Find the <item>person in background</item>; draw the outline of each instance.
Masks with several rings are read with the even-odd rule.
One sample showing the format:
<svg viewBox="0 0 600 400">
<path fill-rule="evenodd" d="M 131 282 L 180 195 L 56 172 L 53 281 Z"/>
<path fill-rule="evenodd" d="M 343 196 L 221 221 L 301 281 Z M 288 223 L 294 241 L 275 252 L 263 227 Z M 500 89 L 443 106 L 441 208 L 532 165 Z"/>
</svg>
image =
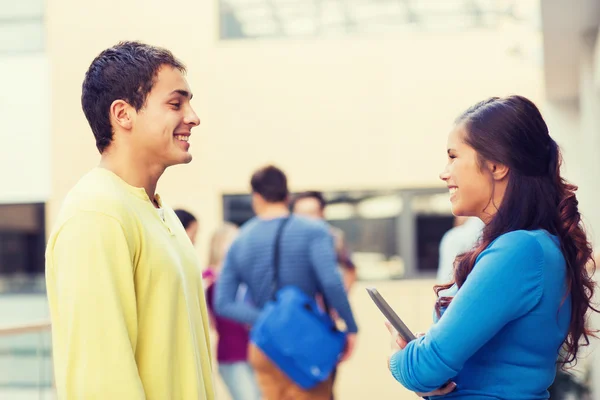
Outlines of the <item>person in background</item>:
<svg viewBox="0 0 600 400">
<path fill-rule="evenodd" d="M 217 342 L 217 354 L 218 370 L 233 400 L 260 400 L 261 396 L 252 368 L 248 361 L 249 331 L 248 326 L 214 314 L 214 295 L 215 283 L 218 279 L 224 258 L 231 244 L 238 234 L 238 229 L 234 224 L 226 223 L 215 231 L 211 239 L 210 245 L 209 266 L 203 273 L 203 277 L 207 286 L 206 293 L 207 303 L 213 320 L 213 324 L 218 335 Z M 247 288 L 241 287 L 237 295 L 237 301 L 247 301 Z"/>
<path fill-rule="evenodd" d="M 306 191 L 295 196 L 291 203 L 291 210 L 296 215 L 302 216 L 313 219 L 325 221 L 325 215 L 326 201 L 321 191 Z M 344 234 L 342 230 L 336 227 L 330 226 L 330 231 L 333 237 L 337 258 L 338 265 L 342 274 L 346 291 L 349 293 L 357 278 L 356 267 L 351 259 L 349 250 L 347 248 L 344 241 Z M 337 368 L 332 375 L 332 385 L 335 385 L 335 381 L 337 376 Z M 338 319 L 337 313 L 331 309 L 332 318 Z M 331 399 L 334 399 L 333 389 Z M 318 303 L 322 303 L 321 299 Z"/>
<path fill-rule="evenodd" d="M 325 214 L 326 202 L 322 192 L 316 191 L 306 191 L 295 196 L 291 204 L 291 209 L 294 214 L 320 220 L 325 220 Z M 356 265 L 353 262 L 349 251 L 345 243 L 343 230 L 330 225 L 330 230 L 334 240 L 338 263 L 344 279 L 344 285 L 348 293 L 357 279 Z"/>
<path fill-rule="evenodd" d="M 93 61 L 86 73 L 82 87 L 82 108 L 92 130 L 100 156 L 99 165 L 83 176 L 67 195 L 49 238 L 46 251 L 46 277 L 48 301 L 51 316 L 54 366 L 57 399 L 120 399 L 135 400 L 158 399 L 214 399 L 208 315 L 202 283 L 200 263 L 193 247 L 174 211 L 156 193 L 158 181 L 168 167 L 191 162 L 190 143 L 191 130 L 199 125 L 200 121 L 191 104 L 192 93 L 185 77 L 185 67 L 170 51 L 138 42 L 123 42 L 101 52 Z"/>
<path fill-rule="evenodd" d="M 280 288 L 291 285 L 300 289 L 308 296 L 323 295 L 331 307 L 335 309 L 347 327 L 347 341 L 342 360 L 348 359 L 353 352 L 358 330 L 337 265 L 334 244 L 329 228 L 324 222 L 290 215 L 287 179 L 283 171 L 272 165 L 257 170 L 251 178 L 252 202 L 256 217 L 245 223 L 227 255 L 215 292 L 215 307 L 217 314 L 252 326 L 260 316 L 263 308 L 273 295 L 274 257 L 275 240 L 279 229 L 283 223 L 287 223 L 281 235 L 281 244 L 278 280 Z M 332 393 L 332 378 L 327 379 L 310 390 L 304 390 L 285 375 L 256 345 L 250 344 L 249 359 L 257 375 L 257 380 L 263 396 L 269 400 L 329 400 Z M 235 300 L 241 283 L 247 286 L 254 303 L 250 304 Z"/>
<path fill-rule="evenodd" d="M 195 216 L 189 212 L 183 209 L 175 209 L 175 213 L 181 222 L 186 232 L 192 243 L 195 245 L 199 226 L 198 222 Z"/>
<path fill-rule="evenodd" d="M 591 245 L 581 223 L 575 186 L 565 181 L 561 174 L 561 156 L 559 147 L 549 133 L 546 123 L 535 104 L 520 95 L 502 98 L 494 97 L 476 104 L 463 113 L 448 136 L 446 167 L 439 176 L 448 186 L 453 215 L 479 217 L 485 224 L 480 241 L 474 248 L 458 257 L 452 281 L 435 287 L 438 298 L 436 313 L 439 319 L 425 335 L 407 344 L 388 323 L 392 339 L 392 352 L 387 361 L 393 377 L 407 388 L 426 396 L 444 395 L 448 398 L 473 399 L 491 398 L 514 399 L 549 399 L 548 388 L 555 379 L 557 362 L 564 367 L 578 358 L 580 348 L 588 344 L 592 334 L 586 317 L 594 310 L 592 303 L 595 287 L 588 265 L 593 262 Z"/>
<path fill-rule="evenodd" d="M 473 248 L 479 239 L 484 225 L 482 221 L 476 217 L 465 217 L 457 216 L 455 219 L 454 227 L 445 233 L 439 245 L 439 265 L 437 273 L 437 280 L 440 284 L 445 283 L 452 279 L 453 273 L 454 262 L 457 256 Z"/>
</svg>

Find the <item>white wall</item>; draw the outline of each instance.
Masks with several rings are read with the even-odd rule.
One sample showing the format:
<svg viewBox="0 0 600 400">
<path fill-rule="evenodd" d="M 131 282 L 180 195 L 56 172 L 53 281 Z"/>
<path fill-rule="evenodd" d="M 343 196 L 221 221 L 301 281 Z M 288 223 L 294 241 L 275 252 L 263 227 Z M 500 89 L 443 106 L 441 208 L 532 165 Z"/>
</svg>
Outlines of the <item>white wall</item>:
<svg viewBox="0 0 600 400">
<path fill-rule="evenodd" d="M 590 226 L 590 232 L 600 233 L 600 179 L 600 160 L 598 156 L 600 149 L 600 93 L 593 83 L 594 79 L 593 42 L 585 39 L 582 44 L 580 71 L 580 100 L 581 136 L 579 154 L 579 158 L 583 172 L 581 192 L 581 199 L 582 209 Z M 594 237 L 595 243 L 598 244 L 598 238 Z"/>
<path fill-rule="evenodd" d="M 39 54 L 32 55 L 18 55 L 4 56 L 0 58 L 0 87 L 2 91 L 0 98 L 0 119 L 1 123 L 0 136 L 0 180 L 1 184 L 0 197 L 0 204 L 19 203 L 46 202 L 50 195 L 50 117 L 49 72 L 47 57 Z"/>
<path fill-rule="evenodd" d="M 599 154 L 600 146 L 600 88 L 597 84 L 600 70 L 598 43 L 587 35 L 580 35 L 574 46 L 578 47 L 579 59 L 577 73 L 579 77 L 578 99 L 572 102 L 546 103 L 544 109 L 550 131 L 562 148 L 565 163 L 564 176 L 573 183 L 579 186 L 577 196 L 584 223 L 596 250 L 600 242 L 600 162 Z M 600 344 L 598 340 L 592 340 L 590 348 L 582 348 L 577 367 L 573 372 L 578 379 L 584 379 L 587 371 L 591 368 L 591 378 L 594 400 L 600 400 L 600 356 L 598 349 Z M 592 313 L 590 323 L 593 329 L 600 327 L 600 315 Z"/>
</svg>

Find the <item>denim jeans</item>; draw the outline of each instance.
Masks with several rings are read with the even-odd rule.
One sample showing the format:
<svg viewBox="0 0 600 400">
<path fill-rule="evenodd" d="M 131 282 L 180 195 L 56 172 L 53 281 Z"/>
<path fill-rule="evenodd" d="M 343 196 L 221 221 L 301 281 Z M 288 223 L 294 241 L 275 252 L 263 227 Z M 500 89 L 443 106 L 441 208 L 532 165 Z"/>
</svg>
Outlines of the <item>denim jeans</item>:
<svg viewBox="0 0 600 400">
<path fill-rule="evenodd" d="M 228 389 L 233 400 L 261 400 L 261 394 L 252 369 L 249 363 L 245 362 L 236 362 L 234 363 L 220 363 L 218 367 L 219 373 Z"/>
</svg>

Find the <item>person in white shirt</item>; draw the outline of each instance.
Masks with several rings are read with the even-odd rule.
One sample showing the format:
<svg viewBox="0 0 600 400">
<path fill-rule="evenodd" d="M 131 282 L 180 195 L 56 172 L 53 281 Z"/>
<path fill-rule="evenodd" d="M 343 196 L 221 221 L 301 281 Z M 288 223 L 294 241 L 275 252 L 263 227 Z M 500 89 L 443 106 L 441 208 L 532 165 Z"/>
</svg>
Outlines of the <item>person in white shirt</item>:
<svg viewBox="0 0 600 400">
<path fill-rule="evenodd" d="M 457 256 L 473 248 L 480 237 L 484 224 L 478 217 L 455 217 L 455 226 L 445 233 L 440 243 L 439 252 L 439 263 L 437 275 L 437 281 L 440 283 L 446 283 L 453 279 L 453 267 L 455 259 Z"/>
</svg>

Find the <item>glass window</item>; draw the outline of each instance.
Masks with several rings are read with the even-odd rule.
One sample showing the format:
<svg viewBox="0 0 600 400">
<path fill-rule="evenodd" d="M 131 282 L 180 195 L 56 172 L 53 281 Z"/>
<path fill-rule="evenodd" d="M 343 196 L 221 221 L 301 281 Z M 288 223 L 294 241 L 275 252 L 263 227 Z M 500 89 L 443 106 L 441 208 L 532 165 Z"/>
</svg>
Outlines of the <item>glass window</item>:
<svg viewBox="0 0 600 400">
<path fill-rule="evenodd" d="M 437 272 L 439 261 L 439 245 L 442 238 L 445 233 L 452 228 L 454 220 L 451 210 L 451 206 L 447 190 L 444 193 L 416 195 L 412 198 L 412 209 L 415 215 L 416 243 L 416 263 L 418 272 L 422 274 L 433 275 Z"/>
<path fill-rule="evenodd" d="M 406 277 L 432 275 L 437 271 L 439 253 L 438 248 L 443 234 L 452 227 L 453 219 L 451 213 L 447 190 L 443 188 L 435 189 L 323 192 L 328 204 L 325 213 L 326 221 L 343 232 L 346 245 L 352 254 L 352 259 L 357 268 L 359 279 L 368 280 L 397 279 Z M 250 195 L 224 195 L 223 200 L 224 218 L 228 221 L 241 225 L 253 216 Z"/>
<path fill-rule="evenodd" d="M 45 34 L 44 13 L 44 4 L 42 0 L 22 0 L 16 1 L 0 0 L 0 54 L 31 53 L 42 52 L 44 49 Z"/>
<path fill-rule="evenodd" d="M 403 31 L 458 31 L 484 29 L 504 29 L 509 25 L 516 24 L 528 27 L 534 30 L 538 29 L 539 0 L 383 0 L 375 1 L 353 0 L 219 0 L 220 20 L 220 33 L 222 39 L 300 37 L 337 36 L 346 34 Z"/>
<path fill-rule="evenodd" d="M 12 205 L 0 205 L 0 293 L 13 292 L 38 292 L 44 290 L 44 271 L 45 233 L 44 204 L 14 204 Z"/>
</svg>

